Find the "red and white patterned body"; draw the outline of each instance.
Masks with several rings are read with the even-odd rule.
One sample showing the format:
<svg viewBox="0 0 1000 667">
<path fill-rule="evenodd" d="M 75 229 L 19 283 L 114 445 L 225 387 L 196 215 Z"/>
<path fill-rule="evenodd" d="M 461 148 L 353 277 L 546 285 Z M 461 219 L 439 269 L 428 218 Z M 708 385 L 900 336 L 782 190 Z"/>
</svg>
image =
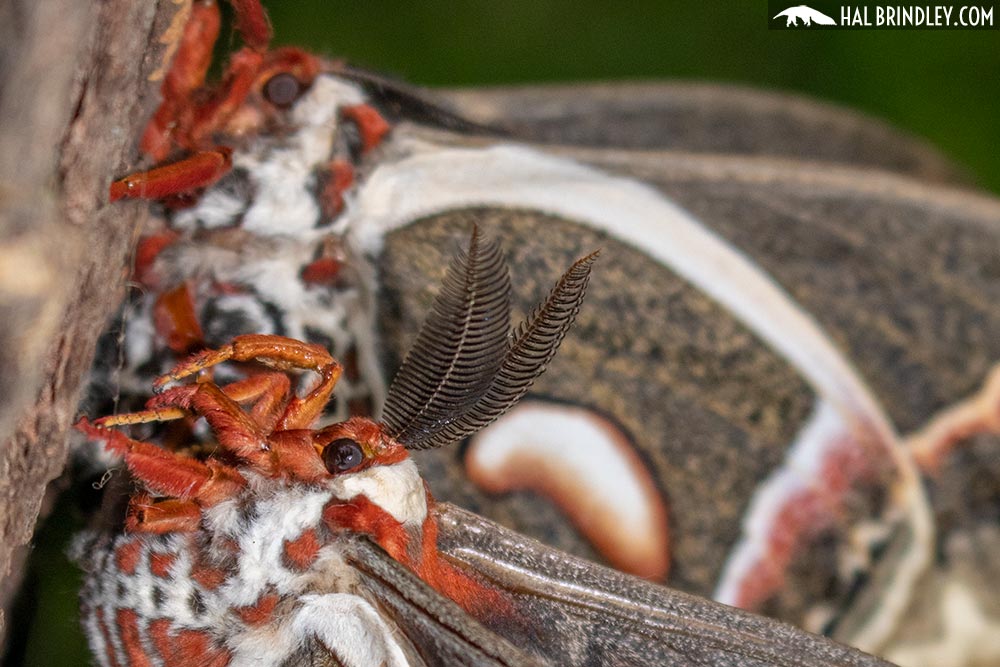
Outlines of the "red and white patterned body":
<svg viewBox="0 0 1000 667">
<path fill-rule="evenodd" d="M 411 459 L 389 465 L 372 467 L 354 475 L 311 485 L 250 475 L 244 492 L 204 510 L 199 531 L 160 534 L 82 535 L 75 545 L 76 555 L 88 573 L 83 595 L 83 623 L 93 650 L 104 667 L 202 665 L 210 667 L 249 665 L 279 665 L 315 645 L 332 651 L 344 665 L 403 665 L 407 664 L 390 627 L 357 590 L 353 571 L 341 559 L 336 530 L 324 517 L 332 508 L 362 496 L 379 504 L 381 519 L 420 545 L 428 507 L 424 486 Z"/>
</svg>

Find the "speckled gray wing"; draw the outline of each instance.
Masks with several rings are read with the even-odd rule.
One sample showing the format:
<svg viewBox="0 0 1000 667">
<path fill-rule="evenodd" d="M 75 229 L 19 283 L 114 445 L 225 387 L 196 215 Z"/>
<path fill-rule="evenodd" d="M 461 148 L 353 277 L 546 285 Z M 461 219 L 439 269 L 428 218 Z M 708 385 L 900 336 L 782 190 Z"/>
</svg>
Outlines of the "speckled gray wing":
<svg viewBox="0 0 1000 667">
<path fill-rule="evenodd" d="M 555 664 L 570 666 L 689 666 L 694 665 L 744 667 L 888 667 L 889 663 L 782 623 L 662 587 L 563 554 L 457 507 L 442 504 L 435 510 L 440 523 L 439 549 L 455 562 L 510 594 L 518 611 L 530 620 L 531 636 L 513 636 L 512 625 L 497 622 L 498 632 L 508 631 L 507 639 L 547 657 Z M 491 619 L 480 619 L 489 627 Z"/>
</svg>

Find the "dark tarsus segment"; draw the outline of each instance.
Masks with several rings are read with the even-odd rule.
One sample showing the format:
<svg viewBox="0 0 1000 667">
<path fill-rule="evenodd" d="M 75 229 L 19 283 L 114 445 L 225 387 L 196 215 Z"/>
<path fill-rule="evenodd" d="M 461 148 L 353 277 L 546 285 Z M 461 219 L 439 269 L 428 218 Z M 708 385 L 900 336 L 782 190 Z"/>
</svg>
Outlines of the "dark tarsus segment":
<svg viewBox="0 0 1000 667">
<path fill-rule="evenodd" d="M 597 252 L 580 259 L 562 276 L 545 301 L 536 307 L 510 337 L 509 329 L 511 292 L 507 265 L 496 241 L 481 241 L 478 229 L 474 228 L 468 252 L 460 253 L 452 263 L 430 313 L 389 390 L 382 417 L 387 433 L 410 449 L 424 449 L 442 446 L 471 435 L 500 417 L 520 399 L 546 367 L 578 313 Z"/>
</svg>

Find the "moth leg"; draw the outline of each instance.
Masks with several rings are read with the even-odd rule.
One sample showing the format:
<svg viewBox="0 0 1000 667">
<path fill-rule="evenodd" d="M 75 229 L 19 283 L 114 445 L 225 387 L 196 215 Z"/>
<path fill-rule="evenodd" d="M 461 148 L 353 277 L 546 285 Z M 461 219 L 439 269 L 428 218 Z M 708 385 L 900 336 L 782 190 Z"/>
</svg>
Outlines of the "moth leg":
<svg viewBox="0 0 1000 667">
<path fill-rule="evenodd" d="M 226 361 L 257 361 L 281 370 L 301 369 L 313 371 L 320 375 L 320 381 L 304 398 L 292 397 L 275 427 L 280 430 L 309 427 L 325 406 L 342 372 L 342 367 L 323 347 L 280 336 L 253 334 L 237 337 L 228 345 L 217 350 L 201 353 L 178 365 L 169 373 L 154 381 L 154 388 L 160 388 L 169 382 L 179 380 Z"/>
<path fill-rule="evenodd" d="M 214 183 L 231 169 L 231 149 L 223 147 L 218 147 L 213 149 L 197 152 L 177 162 L 129 175 L 112 183 L 110 187 L 109 198 L 112 202 L 125 198 L 164 199 L 202 188 Z"/>
<path fill-rule="evenodd" d="M 253 403 L 248 414 L 263 432 L 273 432 L 282 414 L 282 408 L 291 390 L 291 382 L 286 374 L 274 372 L 265 372 L 252 375 L 242 380 L 237 381 L 223 387 L 223 392 L 239 404 Z"/>
<path fill-rule="evenodd" d="M 258 361 L 274 368 L 285 370 L 298 369 L 311 370 L 320 373 L 329 366 L 340 366 L 322 346 L 307 343 L 282 336 L 263 334 L 248 334 L 235 337 L 232 342 L 216 350 L 207 350 L 197 354 L 174 367 L 169 373 L 154 380 L 154 388 L 162 388 L 165 384 L 182 379 L 215 365 L 228 361 L 244 362 L 249 361 Z"/>
<path fill-rule="evenodd" d="M 219 34 L 219 8 L 214 0 L 195 2 L 172 65 L 161 88 L 163 101 L 144 131 L 140 146 L 143 153 L 161 163 L 177 147 L 195 152 L 178 162 L 131 174 L 112 183 L 108 197 L 112 202 L 123 198 L 166 199 L 194 191 L 212 184 L 231 170 L 231 150 L 211 144 L 211 134 L 222 126 L 245 100 L 265 62 L 262 52 L 270 39 L 270 25 L 261 4 L 254 0 L 233 0 L 237 10 L 237 25 L 249 45 L 232 55 L 221 85 L 203 101 L 195 103 L 196 92 L 203 89 L 214 46 Z"/>
<path fill-rule="evenodd" d="M 215 460 L 210 460 L 204 463 L 191 457 L 165 450 L 155 445 L 129 438 L 120 432 L 104 427 L 106 422 L 99 419 L 96 425 L 82 418 L 75 427 L 93 440 L 104 440 L 109 451 L 123 455 L 127 466 L 149 491 L 183 500 L 194 500 L 201 506 L 210 506 L 235 493 L 245 485 L 245 481 L 238 471 Z"/>
<path fill-rule="evenodd" d="M 96 427 L 104 427 L 172 420 L 190 416 L 194 414 L 205 418 L 213 429 L 220 446 L 253 463 L 269 468 L 267 435 L 251 416 L 246 414 L 234 400 L 225 394 L 221 388 L 211 383 L 202 383 L 174 388 L 155 396 L 147 403 L 148 409 L 143 411 L 106 417 L 96 420 Z M 154 445 L 139 443 L 147 447 L 169 453 Z"/>
<path fill-rule="evenodd" d="M 191 146 L 191 127 L 204 124 L 212 114 L 194 105 L 195 91 L 204 86 L 221 26 L 220 11 L 216 0 L 197 0 L 192 6 L 175 54 L 160 91 L 163 101 L 146 127 L 140 145 L 142 152 L 157 161 L 163 161 L 178 144 Z M 272 31 L 266 12 L 259 0 L 231 0 L 236 16 L 236 26 L 251 51 L 262 52 L 266 50 L 271 38 Z M 239 72 L 239 85 L 233 85 L 233 76 L 228 77 L 228 89 L 208 106 L 215 107 L 235 107 L 245 96 L 251 84 L 243 82 L 248 78 L 245 71 L 248 60 L 253 60 L 257 65 L 251 68 L 254 74 L 261 60 L 235 56 L 228 74 Z M 219 104 L 218 98 L 230 100 L 225 104 Z"/>
<path fill-rule="evenodd" d="M 147 404 L 151 408 L 143 413 L 134 413 L 130 418 L 135 419 L 158 412 L 172 414 L 173 410 L 189 411 L 206 419 L 213 430 L 220 446 L 250 462 L 268 469 L 271 465 L 267 440 L 268 432 L 240 407 L 238 403 L 214 383 L 205 382 L 172 388 L 152 398 Z M 99 423 L 106 424 L 115 419 L 111 418 Z"/>
<path fill-rule="evenodd" d="M 321 378 L 320 382 L 305 396 L 301 398 L 294 396 L 289 402 L 281 418 L 278 422 L 277 427 L 282 430 L 309 428 L 317 420 L 327 403 L 342 372 L 342 366 L 334 361 L 318 371 Z"/>
<path fill-rule="evenodd" d="M 193 3 L 175 54 L 161 88 L 162 101 L 156 112 L 145 128 L 140 147 L 142 152 L 157 161 L 164 160 L 175 146 L 175 133 L 183 124 L 180 120 L 190 106 L 193 93 L 203 85 L 211 63 L 214 47 L 219 35 L 221 23 L 220 11 L 215 0 L 201 0 Z"/>
<path fill-rule="evenodd" d="M 194 299 L 189 282 L 183 282 L 178 286 L 163 293 L 157 298 L 153 310 L 154 327 L 159 335 L 166 341 L 169 348 L 176 354 L 185 355 L 205 346 L 204 335 L 195 310 Z"/>
<path fill-rule="evenodd" d="M 261 52 L 267 48 L 272 36 L 272 28 L 266 12 L 260 0 L 229 0 L 235 11 L 237 28 L 247 45 Z"/>
<path fill-rule="evenodd" d="M 132 498 L 125 521 L 125 529 L 129 532 L 142 532 L 158 534 L 172 532 L 191 532 L 199 529 L 201 518 L 201 507 L 193 501 L 172 499 L 154 500 L 146 493 Z"/>
<path fill-rule="evenodd" d="M 243 405 L 250 403 L 249 415 L 261 433 L 272 433 L 287 406 L 287 401 L 291 388 L 291 381 L 286 374 L 275 372 L 261 372 L 221 387 L 223 393 L 237 403 Z M 169 410 L 177 410 L 189 415 L 189 411 L 179 408 L 162 408 L 147 411 L 151 416 Z M 165 396 L 169 399 L 170 389 L 168 391 L 150 400 L 147 405 L 155 405 Z M 140 412 L 125 416 L 135 419 L 145 414 Z M 193 391 L 189 389 L 181 391 Z"/>
<path fill-rule="evenodd" d="M 271 432 L 279 416 L 278 411 L 290 390 L 290 382 L 287 376 L 280 373 L 260 373 L 224 386 L 220 391 L 237 403 L 254 402 L 249 414 L 260 432 Z M 95 420 L 96 426 L 107 427 L 170 421 L 195 416 L 191 408 L 194 394 L 200 385 L 196 384 L 164 391 L 147 401 L 147 409 L 134 412 L 108 416 Z"/>
</svg>

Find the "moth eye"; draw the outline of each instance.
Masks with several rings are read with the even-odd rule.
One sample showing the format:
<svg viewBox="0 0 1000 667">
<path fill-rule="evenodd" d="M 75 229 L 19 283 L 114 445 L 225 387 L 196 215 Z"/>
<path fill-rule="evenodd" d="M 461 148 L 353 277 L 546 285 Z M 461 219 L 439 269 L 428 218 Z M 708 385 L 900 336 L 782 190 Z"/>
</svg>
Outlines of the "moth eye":
<svg viewBox="0 0 1000 667">
<path fill-rule="evenodd" d="M 275 106 L 281 108 L 286 108 L 292 105 L 302 92 L 303 88 L 301 82 L 288 72 L 281 72 L 271 77 L 264 85 L 263 90 L 263 94 L 266 100 Z"/>
<path fill-rule="evenodd" d="M 327 470 L 332 474 L 341 473 L 353 469 L 362 463 L 364 455 L 360 445 L 354 440 L 347 438 L 343 438 L 332 441 L 323 451 L 322 457 Z"/>
</svg>

